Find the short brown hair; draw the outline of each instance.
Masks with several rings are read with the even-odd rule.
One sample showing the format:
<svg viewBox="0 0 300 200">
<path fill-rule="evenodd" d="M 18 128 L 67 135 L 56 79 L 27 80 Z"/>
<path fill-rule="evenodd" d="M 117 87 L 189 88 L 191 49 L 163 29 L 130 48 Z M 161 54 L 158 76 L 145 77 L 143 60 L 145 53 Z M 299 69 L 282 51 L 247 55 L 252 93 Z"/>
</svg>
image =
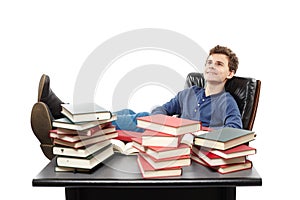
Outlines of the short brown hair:
<svg viewBox="0 0 300 200">
<path fill-rule="evenodd" d="M 234 52 L 232 52 L 232 50 L 224 46 L 216 45 L 218 46 L 216 46 L 210 50 L 210 51 L 209 55 L 216 54 L 223 54 L 227 56 L 228 56 L 229 61 L 228 66 L 229 64 L 229 69 L 230 71 L 234 71 L 235 74 L 238 68 L 238 64 L 239 64 L 238 58 Z"/>
</svg>

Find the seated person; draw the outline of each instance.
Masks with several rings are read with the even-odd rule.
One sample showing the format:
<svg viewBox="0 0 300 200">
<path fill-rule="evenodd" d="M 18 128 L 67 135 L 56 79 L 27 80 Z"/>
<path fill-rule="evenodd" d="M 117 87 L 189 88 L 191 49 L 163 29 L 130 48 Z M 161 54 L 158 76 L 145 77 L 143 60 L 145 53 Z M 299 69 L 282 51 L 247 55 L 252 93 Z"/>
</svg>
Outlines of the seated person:
<svg viewBox="0 0 300 200">
<path fill-rule="evenodd" d="M 136 118 L 138 117 L 156 114 L 176 115 L 179 117 L 188 119 L 201 121 L 203 126 L 214 128 L 229 127 L 242 128 L 242 122 L 240 112 L 236 102 L 229 92 L 225 92 L 225 84 L 227 80 L 232 78 L 238 69 L 238 58 L 229 48 L 217 45 L 210 50 L 205 66 L 203 74 L 206 82 L 204 89 L 197 86 L 193 86 L 178 92 L 176 96 L 161 106 L 157 107 L 151 111 L 151 113 L 146 112 L 136 113 L 130 109 L 126 109 L 115 112 L 117 119 L 114 123 L 118 129 L 141 132 L 143 131 L 143 129 L 136 127 Z M 44 148 L 50 148 L 52 143 L 49 137 L 48 141 L 47 139 L 49 130 L 52 129 L 52 120 L 58 118 L 65 117 L 60 113 L 62 101 L 60 100 L 50 88 L 50 78 L 46 75 L 42 75 L 39 85 L 38 94 L 38 102 L 33 106 L 31 118 L 31 123 L 34 134 L 36 135 L 42 144 L 48 143 L 50 145 Z"/>
</svg>

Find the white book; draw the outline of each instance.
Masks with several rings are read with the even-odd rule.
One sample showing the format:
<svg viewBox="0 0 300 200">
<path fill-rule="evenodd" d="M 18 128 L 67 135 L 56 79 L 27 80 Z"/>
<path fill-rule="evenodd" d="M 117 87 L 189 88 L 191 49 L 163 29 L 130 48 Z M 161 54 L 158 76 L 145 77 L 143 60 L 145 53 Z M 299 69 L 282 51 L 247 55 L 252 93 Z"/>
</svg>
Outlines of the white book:
<svg viewBox="0 0 300 200">
<path fill-rule="evenodd" d="M 68 167 L 86 169 L 91 169 L 95 167 L 99 164 L 101 163 L 114 154 L 113 148 L 112 144 L 108 145 L 108 146 L 101 149 L 95 153 L 85 158 L 69 157 L 61 156 L 57 156 L 56 160 L 57 164 L 57 166 L 62 167 Z"/>
<path fill-rule="evenodd" d="M 86 157 L 111 144 L 110 140 L 106 140 L 104 141 L 103 141 L 89 145 L 85 147 L 76 149 L 71 147 L 62 146 L 58 146 L 56 144 L 53 148 L 53 154 L 56 155 L 67 156 L 82 157 Z"/>
</svg>

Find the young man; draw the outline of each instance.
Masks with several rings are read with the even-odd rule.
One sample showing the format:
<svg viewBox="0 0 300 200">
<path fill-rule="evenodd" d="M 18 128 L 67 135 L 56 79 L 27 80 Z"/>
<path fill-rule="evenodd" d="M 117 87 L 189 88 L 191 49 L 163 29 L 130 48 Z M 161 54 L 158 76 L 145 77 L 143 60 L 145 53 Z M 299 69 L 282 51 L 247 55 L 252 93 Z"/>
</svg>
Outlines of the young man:
<svg viewBox="0 0 300 200">
<path fill-rule="evenodd" d="M 117 115 L 117 119 L 114 123 L 117 127 L 117 129 L 121 129 L 141 132 L 144 130 L 136 127 L 136 118 L 142 116 L 156 114 L 177 115 L 182 118 L 197 120 L 202 122 L 203 126 L 217 128 L 226 126 L 231 127 L 242 128 L 241 116 L 237 105 L 234 99 L 229 93 L 225 91 L 225 84 L 227 80 L 232 78 L 236 72 L 238 67 L 238 59 L 234 53 L 229 48 L 218 45 L 210 50 L 205 66 L 203 74 L 206 82 L 205 88 L 194 86 L 181 91 L 173 98 L 168 102 L 156 108 L 150 113 L 144 112 L 140 113 L 136 113 L 130 109 L 126 109 L 115 112 Z M 46 75 L 42 75 L 39 85 L 38 94 L 38 101 L 33 107 L 31 115 L 31 124 L 33 132 L 40 141 L 42 149 L 47 158 L 53 159 L 52 148 L 52 142 L 48 135 L 50 129 L 52 129 L 52 120 L 58 118 L 65 117 L 60 113 L 62 101 L 54 94 L 50 87 L 50 78 Z"/>
<path fill-rule="evenodd" d="M 210 50 L 210 52 L 206 62 L 203 74 L 205 81 L 205 88 L 201 88 L 197 86 L 191 87 L 180 92 L 172 99 L 160 107 L 155 108 L 151 113 L 152 114 L 162 113 L 169 115 L 177 115 L 184 118 L 202 121 L 203 126 L 216 128 L 219 127 L 231 127 L 242 128 L 241 116 L 236 102 L 229 92 L 225 92 L 225 84 L 227 80 L 232 78 L 236 72 L 238 67 L 238 59 L 234 53 L 229 48 L 220 46 L 218 45 Z"/>
</svg>

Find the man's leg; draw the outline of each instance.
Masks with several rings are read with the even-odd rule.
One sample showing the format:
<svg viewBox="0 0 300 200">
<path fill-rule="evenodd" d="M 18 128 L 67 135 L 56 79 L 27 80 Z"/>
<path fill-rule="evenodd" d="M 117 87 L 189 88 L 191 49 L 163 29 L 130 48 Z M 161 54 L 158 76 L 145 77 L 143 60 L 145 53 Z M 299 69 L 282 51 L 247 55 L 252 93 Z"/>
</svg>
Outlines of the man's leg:
<svg viewBox="0 0 300 200">
<path fill-rule="evenodd" d="M 38 102 L 34 104 L 32 109 L 31 116 L 31 126 L 33 131 L 35 135 L 41 143 L 40 145 L 43 152 L 46 157 L 51 160 L 54 156 L 52 152 L 53 143 L 51 138 L 49 136 L 49 130 L 53 129 L 52 124 L 53 119 L 64 117 L 61 113 L 61 104 L 63 103 L 53 92 L 50 87 L 50 79 L 47 75 L 43 74 L 41 78 L 39 83 L 38 94 Z"/>
<path fill-rule="evenodd" d="M 147 112 L 142 112 L 136 113 L 129 109 L 123 109 L 114 113 L 117 115 L 117 120 L 113 122 L 113 125 L 115 125 L 117 130 L 125 130 L 139 132 L 144 132 L 144 129 L 140 128 L 137 127 L 137 118 L 140 117 L 144 116 L 148 116 L 150 114 Z"/>
</svg>

